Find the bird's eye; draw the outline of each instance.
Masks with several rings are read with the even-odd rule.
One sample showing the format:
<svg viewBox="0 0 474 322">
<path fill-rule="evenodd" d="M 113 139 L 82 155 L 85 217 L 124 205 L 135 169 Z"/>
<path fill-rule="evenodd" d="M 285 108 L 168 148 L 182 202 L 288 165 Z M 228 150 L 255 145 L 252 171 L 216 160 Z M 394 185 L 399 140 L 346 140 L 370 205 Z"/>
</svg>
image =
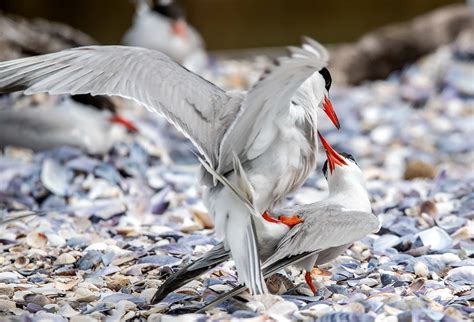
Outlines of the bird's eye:
<svg viewBox="0 0 474 322">
<path fill-rule="evenodd" d="M 352 161 L 357 164 L 357 162 L 354 157 L 351 154 L 343 152 L 341 153 L 340 153 L 343 157 Z"/>
<path fill-rule="evenodd" d="M 325 83 L 325 87 L 328 93 L 331 87 L 332 82 L 332 78 L 330 73 L 328 69 L 324 67 L 318 72 L 323 76 Z"/>
</svg>

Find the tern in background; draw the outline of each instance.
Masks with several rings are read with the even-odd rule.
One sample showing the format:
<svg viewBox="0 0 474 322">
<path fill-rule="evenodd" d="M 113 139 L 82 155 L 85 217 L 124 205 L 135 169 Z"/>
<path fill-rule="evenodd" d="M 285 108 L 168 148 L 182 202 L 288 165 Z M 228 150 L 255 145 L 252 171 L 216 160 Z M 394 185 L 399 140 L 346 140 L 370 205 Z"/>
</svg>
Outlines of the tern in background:
<svg viewBox="0 0 474 322">
<path fill-rule="evenodd" d="M 283 268 L 280 261 L 290 256 L 308 253 L 304 260 L 290 262 L 306 271 L 305 280 L 312 291 L 316 293 L 310 273 L 313 266 L 323 264 L 334 259 L 346 249 L 350 243 L 378 230 L 378 220 L 371 212 L 371 207 L 362 172 L 351 155 L 336 152 L 320 134 L 319 136 L 328 157 L 323 169 L 329 188 L 329 195 L 327 199 L 312 204 L 292 207 L 270 212 L 269 217 L 273 219 L 274 225 L 280 225 L 289 214 L 299 219 L 293 227 L 278 231 L 272 236 L 273 240 L 268 239 L 265 244 L 259 244 L 260 254 L 267 266 Z M 177 289 L 193 279 L 229 259 L 230 255 L 225 249 L 222 244 L 218 244 L 202 257 L 186 266 L 170 276 L 160 287 L 153 298 L 152 303 L 158 302 L 165 298 L 167 294 Z M 214 176 L 231 190 L 251 209 L 253 208 L 253 190 L 243 170 L 236 172 L 239 174 L 238 187 L 234 187 L 229 181 L 214 172 Z M 278 270 L 268 269 L 263 273 L 271 271 L 273 273 Z M 268 249 L 271 244 L 274 248 Z M 246 289 L 242 287 L 239 291 Z"/>
<path fill-rule="evenodd" d="M 125 140 L 127 131 L 136 132 L 136 128 L 124 118 L 106 111 L 102 111 L 76 102 L 68 97 L 59 103 L 51 106 L 41 106 L 18 108 L 0 108 L 0 147 L 17 146 L 31 149 L 35 151 L 42 151 L 57 148 L 63 146 L 70 146 L 78 148 L 90 154 L 102 154 L 108 152 L 114 144 Z"/>
<path fill-rule="evenodd" d="M 204 47 L 204 43 L 198 32 L 186 22 L 184 12 L 180 6 L 173 0 L 137 0 L 137 7 L 133 24 L 130 29 L 126 32 L 122 41 L 124 45 L 148 48 L 160 51 L 193 72 L 200 73 L 207 67 L 208 57 Z"/>
<path fill-rule="evenodd" d="M 317 153 L 317 107 L 322 108 L 338 128 L 339 122 L 328 98 L 331 81 L 329 72 L 326 68 L 329 58 L 324 46 L 306 37 L 303 47 L 289 47 L 289 55 L 275 60 L 248 92 L 225 91 L 184 68 L 162 53 L 144 48 L 116 46 L 94 46 L 71 49 L 51 54 L 19 59 L 0 63 L 0 93 L 23 90 L 27 93 L 114 95 L 134 100 L 148 109 L 164 116 L 191 140 L 211 168 L 234 184 L 236 179 L 234 172 L 234 154 L 238 157 L 255 192 L 254 197 L 255 210 L 262 214 L 269 209 L 273 209 L 289 194 L 301 186 L 314 167 Z M 277 230 L 288 229 L 282 224 L 276 225 L 260 216 L 251 216 L 248 208 L 229 189 L 225 189 L 207 170 L 201 169 L 200 181 L 206 187 L 205 202 L 213 219 L 217 237 L 224 241 L 225 248 L 230 250 L 237 269 L 239 281 L 247 285 L 254 294 L 262 294 L 268 292 L 262 275 L 255 231 L 261 244 Z"/>
</svg>

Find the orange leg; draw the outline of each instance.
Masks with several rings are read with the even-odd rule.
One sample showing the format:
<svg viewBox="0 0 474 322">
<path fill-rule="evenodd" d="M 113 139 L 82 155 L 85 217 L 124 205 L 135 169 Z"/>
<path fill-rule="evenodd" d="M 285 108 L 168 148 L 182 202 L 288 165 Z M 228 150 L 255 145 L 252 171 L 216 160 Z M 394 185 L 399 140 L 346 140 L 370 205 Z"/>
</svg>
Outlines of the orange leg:
<svg viewBox="0 0 474 322">
<path fill-rule="evenodd" d="M 264 219 L 272 223 L 281 223 L 286 225 L 291 228 L 292 227 L 304 221 L 298 216 L 281 216 L 277 219 L 274 218 L 270 216 L 270 215 L 267 211 L 262 215 Z"/>
<path fill-rule="evenodd" d="M 305 276 L 305 280 L 308 285 L 315 296 L 317 294 L 317 290 L 313 283 L 312 279 L 311 274 L 310 272 L 306 272 Z"/>
</svg>

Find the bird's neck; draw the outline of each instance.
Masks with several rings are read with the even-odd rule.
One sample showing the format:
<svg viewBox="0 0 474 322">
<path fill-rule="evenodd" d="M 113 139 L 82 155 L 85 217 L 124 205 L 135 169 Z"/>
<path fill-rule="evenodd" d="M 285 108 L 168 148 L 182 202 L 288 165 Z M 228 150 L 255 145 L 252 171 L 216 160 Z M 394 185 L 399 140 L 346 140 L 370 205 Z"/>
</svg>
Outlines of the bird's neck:
<svg viewBox="0 0 474 322">
<path fill-rule="evenodd" d="M 369 195 L 365 186 L 365 182 L 352 178 L 343 178 L 343 180 L 338 180 L 331 183 L 331 187 L 329 195 L 329 199 L 333 201 L 350 210 L 360 211 L 371 212 L 372 210 L 370 202 Z"/>
</svg>

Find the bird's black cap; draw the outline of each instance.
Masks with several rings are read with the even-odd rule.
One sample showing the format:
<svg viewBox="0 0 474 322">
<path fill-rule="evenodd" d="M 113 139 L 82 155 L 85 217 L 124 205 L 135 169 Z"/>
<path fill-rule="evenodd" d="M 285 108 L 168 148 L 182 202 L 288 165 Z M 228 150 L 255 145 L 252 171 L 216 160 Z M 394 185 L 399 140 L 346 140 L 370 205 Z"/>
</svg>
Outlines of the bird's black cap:
<svg viewBox="0 0 474 322">
<path fill-rule="evenodd" d="M 183 10 L 175 1 L 171 0 L 154 0 L 151 9 L 155 12 L 168 18 L 174 20 L 178 20 L 184 18 L 184 12 Z"/>
<path fill-rule="evenodd" d="M 325 87 L 328 93 L 331 87 L 332 82 L 332 78 L 330 73 L 328 69 L 324 67 L 319 72 L 323 77 L 325 81 Z"/>
</svg>

